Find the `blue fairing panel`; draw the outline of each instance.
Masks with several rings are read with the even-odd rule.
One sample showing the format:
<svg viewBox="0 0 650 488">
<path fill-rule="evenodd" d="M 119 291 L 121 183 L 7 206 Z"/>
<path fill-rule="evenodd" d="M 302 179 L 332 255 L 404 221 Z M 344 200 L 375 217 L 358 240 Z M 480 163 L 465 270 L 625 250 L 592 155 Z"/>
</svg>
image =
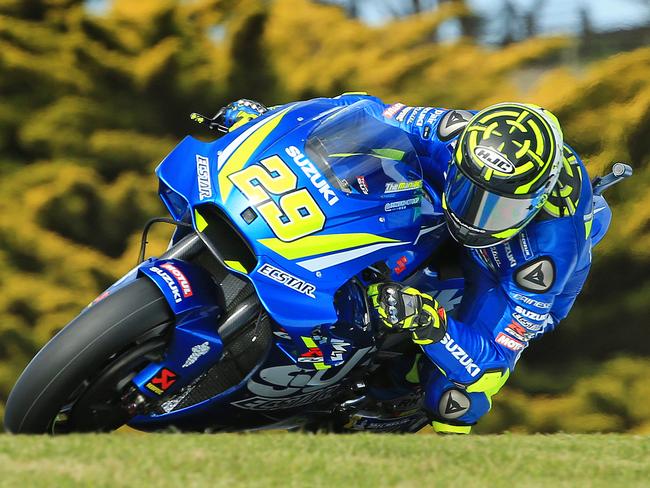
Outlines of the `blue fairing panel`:
<svg viewBox="0 0 650 488">
<path fill-rule="evenodd" d="M 183 261 L 172 259 L 151 259 L 141 265 L 139 272 L 151 280 L 158 286 L 175 316 L 175 323 L 165 357 L 159 362 L 151 363 L 135 376 L 133 382 L 143 393 L 154 398 L 174 392 L 197 377 L 220 359 L 223 347 L 223 343 L 217 332 L 217 326 L 222 311 L 216 289 L 210 275 L 203 268 Z"/>
<path fill-rule="evenodd" d="M 345 107 L 330 99 L 318 99 L 273 110 L 212 143 L 204 143 L 187 137 L 156 169 L 161 182 L 161 196 L 176 217 L 189 216 L 200 233 L 203 225 L 196 220 L 205 205 L 213 205 L 229 222 L 255 257 L 254 266 L 242 267 L 240 263 L 224 260 L 224 265 L 252 282 L 265 308 L 282 325 L 308 328 L 338 321 L 331 296 L 349 279 L 371 264 L 388 258 L 416 263 L 422 260 L 407 253 L 420 238 L 420 230 L 431 216 L 422 216 L 423 183 L 418 156 L 405 132 L 381 122 L 373 114 L 371 102 L 363 100 Z M 280 233 L 289 220 L 285 212 L 287 196 L 300 191 L 315 207 L 299 207 L 303 218 L 315 211 L 323 214 L 322 226 L 294 236 Z M 262 212 L 262 204 L 276 208 L 280 214 L 274 226 Z M 257 177 L 252 177 L 247 195 L 241 187 L 241 173 L 262 176 L 264 186 Z M 260 187 L 265 194 L 257 200 Z M 272 166 L 283 170 L 279 174 Z"/>
<path fill-rule="evenodd" d="M 592 230 L 591 231 L 592 247 L 596 246 L 604 237 L 608 230 L 611 222 L 612 214 L 611 210 L 605 199 L 602 195 L 598 195 L 593 198 L 594 206 L 593 214 L 594 214 Z"/>
</svg>

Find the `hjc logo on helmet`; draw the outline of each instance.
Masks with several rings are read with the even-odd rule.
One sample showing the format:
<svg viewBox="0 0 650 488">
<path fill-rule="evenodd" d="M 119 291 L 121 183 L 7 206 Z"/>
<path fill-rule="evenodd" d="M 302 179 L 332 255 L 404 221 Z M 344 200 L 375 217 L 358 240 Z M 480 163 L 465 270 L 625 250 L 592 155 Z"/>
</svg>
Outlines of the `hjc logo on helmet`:
<svg viewBox="0 0 650 488">
<path fill-rule="evenodd" d="M 507 159 L 507 157 L 498 151 L 490 147 L 478 145 L 474 151 L 474 155 L 487 166 L 492 169 L 503 173 L 510 174 L 514 173 L 515 167 L 513 163 Z"/>
</svg>

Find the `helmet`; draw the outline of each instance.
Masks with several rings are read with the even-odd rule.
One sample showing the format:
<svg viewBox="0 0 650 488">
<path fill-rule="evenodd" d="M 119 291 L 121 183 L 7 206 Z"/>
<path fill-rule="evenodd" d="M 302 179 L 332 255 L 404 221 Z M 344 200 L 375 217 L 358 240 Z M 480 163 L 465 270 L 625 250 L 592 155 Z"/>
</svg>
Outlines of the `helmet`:
<svg viewBox="0 0 650 488">
<path fill-rule="evenodd" d="M 456 240 L 468 247 L 478 248 L 491 246 L 510 239 L 531 221 L 545 203 L 558 179 L 563 157 L 563 136 L 558 122 L 554 115 L 537 106 L 514 103 L 504 103 L 491 106 L 477 113 L 467 124 L 460 136 L 448 169 L 442 203 L 450 232 Z"/>
</svg>

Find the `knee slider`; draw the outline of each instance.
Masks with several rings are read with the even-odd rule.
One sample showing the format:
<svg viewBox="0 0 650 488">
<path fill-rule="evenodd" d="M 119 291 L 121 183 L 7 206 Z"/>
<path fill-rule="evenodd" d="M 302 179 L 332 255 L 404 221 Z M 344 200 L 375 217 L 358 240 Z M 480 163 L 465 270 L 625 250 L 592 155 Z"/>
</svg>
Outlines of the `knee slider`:
<svg viewBox="0 0 650 488">
<path fill-rule="evenodd" d="M 473 424 L 490 409 L 492 404 L 491 397 L 497 393 L 509 378 L 509 370 L 504 371 L 490 371 L 485 373 L 475 382 L 465 387 L 459 386 L 454 386 L 445 390 L 439 398 L 432 425 L 437 433 L 469 433 Z"/>
</svg>

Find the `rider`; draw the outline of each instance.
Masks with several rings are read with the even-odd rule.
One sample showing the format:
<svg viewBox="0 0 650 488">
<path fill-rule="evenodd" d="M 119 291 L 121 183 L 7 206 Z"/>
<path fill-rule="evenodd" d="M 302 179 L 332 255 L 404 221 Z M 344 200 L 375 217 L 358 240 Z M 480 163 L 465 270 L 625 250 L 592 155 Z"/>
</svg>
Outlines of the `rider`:
<svg viewBox="0 0 650 488">
<path fill-rule="evenodd" d="M 460 264 L 465 282 L 465 291 L 459 310 L 452 317 L 429 295 L 398 283 L 388 282 L 370 286 L 368 293 L 381 320 L 392 329 L 411 329 L 413 338 L 431 361 L 419 361 L 419 379 L 425 388 L 425 406 L 437 433 L 469 433 L 472 425 L 491 408 L 492 398 L 504 384 L 529 341 L 553 329 L 569 312 L 587 277 L 591 263 L 591 230 L 594 212 L 592 189 L 586 169 L 577 154 L 566 144 L 557 118 L 547 110 L 533 105 L 517 103 L 501 103 L 476 112 L 428 107 L 413 107 L 398 103 L 387 105 L 375 97 L 354 92 L 335 98 L 342 106 L 369 99 L 375 117 L 410 134 L 422 163 L 424 176 L 430 186 L 440 191 L 449 234 L 461 245 Z M 267 111 L 261 103 L 241 99 L 229 105 L 225 113 L 225 124 L 232 129 Z M 610 212 L 604 201 L 599 201 L 599 210 Z"/>
</svg>

